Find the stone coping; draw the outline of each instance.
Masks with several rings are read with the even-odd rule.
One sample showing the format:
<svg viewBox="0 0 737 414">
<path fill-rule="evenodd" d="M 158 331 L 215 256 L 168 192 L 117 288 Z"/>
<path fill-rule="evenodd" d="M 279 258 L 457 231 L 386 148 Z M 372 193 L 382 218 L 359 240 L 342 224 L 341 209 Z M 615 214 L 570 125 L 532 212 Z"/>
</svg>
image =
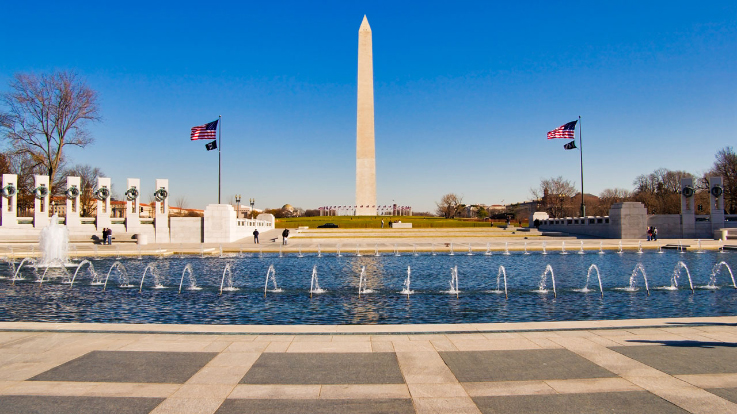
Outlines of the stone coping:
<svg viewBox="0 0 737 414">
<path fill-rule="evenodd" d="M 42 322 L 0 322 L 0 332 L 127 333 L 166 334 L 174 333 L 179 334 L 204 335 L 210 334 L 223 335 L 265 334 L 282 335 L 320 335 L 411 334 L 438 334 L 517 332 L 568 331 L 585 330 L 663 328 L 698 326 L 737 326 L 737 316 L 720 316 L 714 317 L 665 318 L 612 320 L 536 322 L 502 323 L 375 325 L 210 325 L 178 324 L 132 324 L 110 323 L 64 323 Z"/>
</svg>

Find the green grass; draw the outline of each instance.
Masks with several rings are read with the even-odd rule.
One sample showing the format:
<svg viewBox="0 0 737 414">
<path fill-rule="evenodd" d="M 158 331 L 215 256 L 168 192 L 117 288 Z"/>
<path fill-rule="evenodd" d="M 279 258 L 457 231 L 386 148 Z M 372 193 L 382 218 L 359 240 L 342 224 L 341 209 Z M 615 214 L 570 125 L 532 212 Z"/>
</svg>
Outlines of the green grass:
<svg viewBox="0 0 737 414">
<path fill-rule="evenodd" d="M 385 223 L 385 228 L 388 228 L 388 222 L 398 220 L 404 223 L 412 223 L 413 228 L 452 228 L 475 227 L 490 227 L 489 221 L 479 221 L 468 219 L 448 219 L 437 217 L 405 216 L 400 217 L 382 216 L 369 217 L 363 216 L 354 217 L 350 216 L 331 216 L 327 217 L 310 217 L 284 218 L 276 220 L 276 227 L 278 228 L 307 226 L 313 228 L 326 223 L 335 223 L 341 228 L 380 228 L 382 217 Z M 494 227 L 498 227 L 504 224 L 502 220 L 493 222 Z M 527 224 L 524 221 L 523 226 Z"/>
</svg>

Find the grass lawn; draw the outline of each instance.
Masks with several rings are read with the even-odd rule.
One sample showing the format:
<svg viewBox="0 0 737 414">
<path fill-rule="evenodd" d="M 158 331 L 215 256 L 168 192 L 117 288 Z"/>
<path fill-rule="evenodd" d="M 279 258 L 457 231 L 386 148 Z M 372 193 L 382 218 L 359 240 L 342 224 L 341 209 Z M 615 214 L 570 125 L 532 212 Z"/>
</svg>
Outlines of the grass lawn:
<svg viewBox="0 0 737 414">
<path fill-rule="evenodd" d="M 505 224 L 503 220 L 495 221 L 491 223 L 488 221 L 480 221 L 469 219 L 448 219 L 437 217 L 405 216 L 400 217 L 384 216 L 329 216 L 327 217 L 308 217 L 288 218 L 276 219 L 276 228 L 294 228 L 302 226 L 307 226 L 313 228 L 326 223 L 335 223 L 341 228 L 380 228 L 382 217 L 385 223 L 385 227 L 388 227 L 388 222 L 398 220 L 404 223 L 412 223 L 413 228 L 448 228 L 471 227 L 490 227 L 492 223 L 496 228 Z M 526 220 L 521 224 L 526 227 Z"/>
</svg>

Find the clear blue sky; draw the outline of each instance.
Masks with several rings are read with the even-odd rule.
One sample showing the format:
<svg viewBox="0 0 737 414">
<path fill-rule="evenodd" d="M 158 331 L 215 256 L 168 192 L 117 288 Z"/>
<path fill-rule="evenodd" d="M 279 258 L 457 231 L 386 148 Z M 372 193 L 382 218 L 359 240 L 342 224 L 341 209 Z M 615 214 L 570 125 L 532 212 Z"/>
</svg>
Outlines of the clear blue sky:
<svg viewBox="0 0 737 414">
<path fill-rule="evenodd" d="M 631 189 L 634 177 L 661 167 L 700 173 L 711 166 L 717 149 L 734 144 L 737 124 L 737 5 L 735 1 L 561 2 L 441 1 L 149 2 L 38 2 L 4 2 L 1 33 L 0 90 L 6 90 L 13 72 L 76 69 L 99 94 L 104 121 L 93 126 L 96 143 L 84 150 L 72 149 L 67 154 L 72 162 L 100 166 L 122 194 L 127 176 L 141 178 L 144 192 L 153 192 L 155 178 L 169 178 L 172 197 L 186 196 L 188 207 L 201 208 L 217 200 L 217 153 L 206 151 L 202 141 L 189 142 L 189 128 L 223 116 L 223 199 L 227 202 L 234 193 L 256 198 L 256 207 L 278 207 L 286 203 L 305 208 L 354 202 L 357 51 L 357 31 L 365 13 L 373 30 L 378 204 L 411 204 L 417 211 L 434 209 L 434 202 L 449 191 L 462 195 L 467 203 L 506 203 L 526 200 L 541 178 L 561 175 L 580 185 L 578 151 L 563 151 L 564 140 L 545 140 L 545 132 L 582 116 L 586 192 L 597 194 L 610 186 Z"/>
</svg>

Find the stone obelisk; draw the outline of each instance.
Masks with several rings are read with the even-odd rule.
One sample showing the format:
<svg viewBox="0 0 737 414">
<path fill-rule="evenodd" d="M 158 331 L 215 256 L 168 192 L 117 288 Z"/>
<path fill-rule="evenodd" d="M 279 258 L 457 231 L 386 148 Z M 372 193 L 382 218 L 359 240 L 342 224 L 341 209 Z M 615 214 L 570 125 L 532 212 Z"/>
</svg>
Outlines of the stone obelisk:
<svg viewBox="0 0 737 414">
<path fill-rule="evenodd" d="M 357 129 L 356 152 L 356 215 L 377 215 L 376 200 L 375 136 L 374 129 L 373 65 L 372 60 L 372 31 L 365 15 L 359 30 L 357 98 Z"/>
</svg>

